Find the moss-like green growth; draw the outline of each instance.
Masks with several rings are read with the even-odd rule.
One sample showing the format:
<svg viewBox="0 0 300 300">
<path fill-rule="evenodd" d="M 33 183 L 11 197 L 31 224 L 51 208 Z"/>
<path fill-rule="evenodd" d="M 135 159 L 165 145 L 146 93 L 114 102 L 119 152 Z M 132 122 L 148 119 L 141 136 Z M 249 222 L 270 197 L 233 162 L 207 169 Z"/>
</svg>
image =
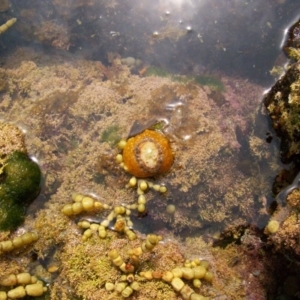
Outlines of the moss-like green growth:
<svg viewBox="0 0 300 300">
<path fill-rule="evenodd" d="M 149 76 L 166 77 L 171 77 L 172 74 L 162 68 L 154 66 L 151 66 L 146 70 L 145 75 L 145 76 Z"/>
<path fill-rule="evenodd" d="M 16 228 L 17 226 L 21 224 L 24 218 L 25 208 L 38 194 L 40 190 L 41 172 L 37 164 L 28 158 L 27 154 L 17 151 L 16 151 L 10 155 L 6 161 L 2 176 L 2 182 L 0 185 L 0 230 L 7 230 Z"/>
<path fill-rule="evenodd" d="M 9 157 L 5 164 L 4 173 L 6 176 L 4 184 L 8 186 L 10 195 L 13 196 L 14 200 L 17 202 L 27 203 L 31 201 L 38 195 L 40 188 L 41 176 L 41 172 L 38 165 L 36 163 L 29 159 L 27 155 L 21 152 L 16 151 Z"/>
<path fill-rule="evenodd" d="M 192 81 L 191 77 L 184 76 L 178 75 L 173 74 L 162 68 L 154 66 L 152 66 L 148 68 L 145 74 L 145 76 L 149 76 L 164 77 L 169 78 L 173 81 L 183 83 L 187 83 L 191 81 Z"/>
<path fill-rule="evenodd" d="M 224 86 L 221 80 L 218 78 L 214 76 L 203 75 L 199 76 L 189 76 L 175 75 L 159 67 L 152 66 L 147 69 L 145 76 L 153 76 L 170 78 L 173 81 L 179 82 L 184 84 L 189 83 L 194 83 L 198 85 L 204 86 L 205 85 L 210 87 L 213 91 L 217 91 L 220 92 L 224 91 Z"/>
<path fill-rule="evenodd" d="M 192 77 L 196 84 L 201 85 L 205 85 L 209 86 L 212 90 L 217 91 L 219 92 L 224 91 L 224 86 L 222 82 L 219 78 L 212 76 L 208 76 L 204 75 L 202 76 L 198 76 Z"/>
<path fill-rule="evenodd" d="M 25 207 L 17 203 L 11 198 L 8 196 L 4 197 L 0 197 L 0 230 L 8 230 L 13 229 L 20 225 L 24 221 L 25 213 Z"/>
<path fill-rule="evenodd" d="M 112 145 L 116 145 L 118 143 L 121 138 L 119 134 L 118 135 L 119 127 L 118 125 L 113 125 L 105 129 L 102 133 L 101 138 L 101 142 L 106 142 Z"/>
</svg>

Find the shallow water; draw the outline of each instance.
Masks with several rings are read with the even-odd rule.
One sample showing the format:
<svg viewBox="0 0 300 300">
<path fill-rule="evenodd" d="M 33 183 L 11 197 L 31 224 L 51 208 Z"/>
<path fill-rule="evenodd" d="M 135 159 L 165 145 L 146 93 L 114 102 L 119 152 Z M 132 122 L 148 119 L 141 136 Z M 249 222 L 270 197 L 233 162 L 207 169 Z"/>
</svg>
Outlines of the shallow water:
<svg viewBox="0 0 300 300">
<path fill-rule="evenodd" d="M 233 178 L 238 177 L 240 182 L 253 181 L 247 185 L 248 192 L 242 192 L 237 203 L 231 203 L 231 214 L 243 217 L 242 198 L 251 198 L 252 205 L 248 207 L 253 213 L 247 212 L 247 221 L 263 227 L 267 219 L 265 216 L 253 219 L 255 211 L 266 210 L 272 199 L 271 186 L 273 173 L 280 168 L 280 164 L 276 159 L 276 140 L 270 145 L 264 142 L 268 129 L 268 121 L 260 104 L 262 92 L 273 80 L 269 73 L 273 65 L 283 65 L 285 61 L 280 49 L 286 28 L 293 20 L 297 13 L 295 1 L 261 3 L 257 1 L 230 1 L 223 3 L 202 1 L 196 4 L 192 1 L 183 3 L 178 1 L 150 4 L 146 1 L 137 3 L 129 2 L 95 3 L 91 2 L 85 4 L 80 2 L 64 4 L 55 2 L 47 3 L 47 7 L 31 7 L 30 2 L 17 6 L 13 1 L 7 14 L 21 15 L 15 29 L 9 37 L 5 36 L 11 44 L 16 36 L 28 46 L 31 39 L 38 48 L 42 45 L 50 50 L 48 54 L 41 49 L 33 53 L 7 60 L 6 65 L 17 64 L 29 59 L 37 62 L 38 66 L 54 66 L 59 62 L 82 58 L 98 60 L 105 64 L 110 63 L 116 58 L 113 53 L 121 56 L 123 65 L 128 66 L 132 74 L 151 75 L 162 76 L 183 82 L 194 80 L 201 86 L 206 85 L 210 87 L 209 97 L 217 107 L 205 122 L 210 122 L 210 118 L 220 118 L 218 132 L 226 140 L 218 145 L 216 151 L 210 158 L 205 154 L 199 161 L 210 170 L 211 175 L 200 175 L 207 172 L 204 166 L 196 166 L 198 175 L 191 178 L 192 184 L 187 183 L 188 178 L 182 179 L 183 184 L 173 183 L 174 192 L 169 196 L 168 203 L 195 208 L 192 199 L 196 198 L 197 218 L 203 218 L 203 211 L 213 210 L 204 217 L 203 222 L 198 220 L 191 228 L 210 227 L 215 223 L 220 224 L 225 219 L 232 220 L 232 216 L 217 217 L 213 211 L 214 204 L 204 204 L 209 202 L 224 205 L 224 198 L 233 196 L 227 190 L 234 186 L 230 179 L 225 188 L 219 183 L 224 175 L 222 169 Z M 149 123 L 164 119 L 171 123 L 165 130 L 175 142 L 182 144 L 185 136 L 191 140 L 209 129 L 197 129 L 197 113 L 192 119 L 189 115 L 194 106 L 188 104 L 189 100 L 184 99 L 184 110 L 176 116 L 177 110 L 169 107 L 179 96 L 166 89 L 157 89 L 151 100 L 152 109 L 145 118 L 137 117 L 128 126 L 133 126 L 135 121 L 142 121 L 144 129 Z M 75 94 L 67 95 L 54 92 L 46 111 L 42 117 L 51 116 L 54 128 L 46 127 L 39 133 L 44 140 L 60 134 L 69 123 L 62 121 L 71 117 L 65 112 L 81 91 L 75 87 L 80 84 L 75 76 L 72 83 L 67 84 L 65 89 L 73 89 Z M 126 103 L 130 102 L 130 94 L 125 84 L 119 86 L 119 92 Z M 68 79 L 64 73 L 57 77 L 44 94 L 51 93 L 49 88 L 58 89 L 61 76 Z M 90 116 L 84 116 L 87 128 L 92 127 L 93 121 L 97 122 L 97 116 L 93 117 L 91 112 Z M 186 169 L 188 161 L 180 162 L 180 150 L 176 157 L 177 164 Z M 18 116 L 17 121 L 10 116 L 7 120 L 20 123 L 23 127 L 29 126 Z M 187 193 L 188 189 L 191 200 L 185 204 L 179 199 L 186 198 L 180 191 Z M 112 74 L 104 74 L 104 81 L 119 76 Z M 122 128 L 120 133 L 123 138 L 131 134 Z M 30 22 L 31 31 L 21 25 Z M 56 147 L 61 148 L 60 142 L 69 149 L 59 136 L 59 143 Z M 189 98 L 190 94 L 182 92 L 181 98 Z M 53 53 L 56 48 L 69 53 Z M 177 231 L 183 230 L 186 225 L 176 226 Z M 183 214 L 187 216 L 193 212 L 189 210 Z M 160 199 L 151 210 L 160 205 Z M 78 136 L 76 131 L 67 135 Z M 80 140 L 73 137 L 75 145 Z M 254 189 L 252 184 L 262 186 Z M 35 100 L 40 95 L 36 91 Z M 250 82 L 259 84 L 251 86 Z M 45 10 L 50 17 L 46 17 Z"/>
<path fill-rule="evenodd" d="M 72 192 L 89 194 L 112 206 L 132 204 L 137 198 L 136 191 L 124 188 L 130 177 L 115 162 L 115 155 L 120 152 L 116 145 L 121 138 L 125 139 L 157 123 L 162 124 L 161 129 L 171 142 L 175 155 L 174 165 L 167 174 L 150 179 L 151 183 L 167 185 L 167 194 L 160 194 L 150 190 L 147 194 L 147 215 L 142 217 L 136 213 L 132 214 L 133 229 L 144 234 L 155 232 L 180 238 L 200 237 L 210 245 L 237 228 L 244 228 L 250 225 L 260 229 L 264 228 L 270 217 L 269 207 L 273 200 L 272 185 L 277 172 L 284 167 L 279 160 L 278 142 L 271 129 L 261 101 L 264 92 L 275 80 L 269 73 L 274 66 L 284 66 L 286 59 L 281 51 L 286 29 L 299 13 L 298 1 L 203 1 L 151 1 L 99 1 L 75 1 L 61 2 L 56 0 L 37 4 L 34 0 L 23 3 L 11 1 L 9 9 L 0 15 L 3 23 L 11 17 L 18 17 L 17 23 L 2 34 L 2 66 L 8 79 L 8 89 L 1 94 L 0 115 L 3 120 L 16 124 L 26 132 L 28 153 L 37 159 L 44 175 L 44 184 L 41 194 L 29 208 L 24 228 L 39 230 L 44 237 L 36 248 L 37 253 L 45 252 L 53 262 L 51 238 L 58 244 L 71 242 L 64 235 L 79 239 L 74 221 L 66 230 L 66 220 L 59 215 L 61 206 L 70 202 Z M 79 217 L 100 222 L 107 216 L 102 213 L 91 216 L 86 215 Z M 176 206 L 175 213 L 170 215 L 166 210 L 169 204 Z M 57 246 L 57 251 L 66 255 L 72 250 Z M 266 142 L 270 136 L 274 137 L 271 143 Z M 62 232 L 56 233 L 56 225 Z M 223 295 L 218 291 L 215 296 Z"/>
</svg>

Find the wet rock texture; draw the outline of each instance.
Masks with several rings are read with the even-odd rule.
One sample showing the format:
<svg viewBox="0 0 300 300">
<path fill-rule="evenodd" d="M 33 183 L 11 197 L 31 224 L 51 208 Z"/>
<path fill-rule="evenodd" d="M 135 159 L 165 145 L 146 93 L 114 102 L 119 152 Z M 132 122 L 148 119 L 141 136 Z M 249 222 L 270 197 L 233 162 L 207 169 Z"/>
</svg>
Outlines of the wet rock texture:
<svg viewBox="0 0 300 300">
<path fill-rule="evenodd" d="M 271 120 L 274 129 L 280 140 L 281 158 L 284 163 L 289 163 L 289 167 L 287 167 L 278 174 L 274 183 L 273 190 L 275 194 L 282 193 L 276 198 L 277 202 L 272 219 L 279 223 L 279 228 L 273 234 L 269 234 L 268 242 L 277 251 L 281 253 L 290 260 L 292 265 L 298 265 L 300 252 L 299 243 L 299 217 L 300 205 L 299 182 L 300 160 L 300 90 L 300 21 L 297 21 L 289 30 L 286 43 L 284 50 L 290 59 L 290 63 L 285 73 L 275 84 L 265 97 L 264 102 Z M 295 278 L 300 275 L 296 272 L 290 272 L 288 277 L 285 281 L 286 291 L 287 295 L 294 296 L 299 295 L 299 289 L 295 288 L 295 284 L 299 285 L 299 280 Z M 284 194 L 284 198 L 279 196 Z"/>
<path fill-rule="evenodd" d="M 300 21 L 298 21 L 290 28 L 288 35 L 288 39 L 285 47 L 285 51 L 291 60 L 286 72 L 275 84 L 264 98 L 264 102 L 272 122 L 272 125 L 275 131 L 281 140 L 281 158 L 284 163 L 294 162 L 298 167 L 300 150 L 300 120 L 299 116 L 300 108 L 300 54 Z"/>
</svg>

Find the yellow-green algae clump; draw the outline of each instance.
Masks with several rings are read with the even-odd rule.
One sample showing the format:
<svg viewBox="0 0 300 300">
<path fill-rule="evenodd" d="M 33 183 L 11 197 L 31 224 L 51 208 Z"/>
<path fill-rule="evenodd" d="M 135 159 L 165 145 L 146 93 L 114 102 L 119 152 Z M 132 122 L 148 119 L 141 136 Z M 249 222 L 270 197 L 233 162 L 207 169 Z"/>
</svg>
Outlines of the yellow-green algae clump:
<svg viewBox="0 0 300 300">
<path fill-rule="evenodd" d="M 130 220 L 121 215 L 131 215 L 131 210 L 122 206 L 116 206 L 104 221 L 99 224 L 86 221 L 84 219 L 77 224 L 84 229 L 82 240 L 86 242 L 98 235 L 101 240 L 108 240 L 115 245 L 111 248 L 111 243 L 103 243 L 100 251 L 106 253 L 108 250 L 108 256 L 112 265 L 116 267 L 119 271 L 115 279 L 111 274 L 107 265 L 107 255 L 100 257 L 100 262 L 94 264 L 87 273 L 88 278 L 94 277 L 89 273 L 95 271 L 95 281 L 89 283 L 96 286 L 105 284 L 105 292 L 111 292 L 109 297 L 117 297 L 121 296 L 126 298 L 145 289 L 143 284 L 139 284 L 145 280 L 143 279 L 167 282 L 174 290 L 182 295 L 184 299 L 192 300 L 205 299 L 205 297 L 194 291 L 190 284 L 186 283 L 187 280 L 192 280 L 193 286 L 198 289 L 202 284 L 200 280 L 204 279 L 208 282 L 212 282 L 213 273 L 207 270 L 209 265 L 208 262 L 197 260 L 190 262 L 186 262 L 182 267 L 182 262 L 178 263 L 175 267 L 165 261 L 165 256 L 170 250 L 157 256 L 160 258 L 157 264 L 150 261 L 149 253 L 155 254 L 154 252 L 163 238 L 154 234 L 148 234 L 145 240 L 141 243 L 136 234 L 131 231 L 128 227 Z M 62 209 L 62 213 L 68 216 L 78 215 L 84 212 L 92 213 L 109 207 L 94 199 L 88 196 L 75 193 L 72 196 L 74 203 L 65 205 Z M 118 234 L 126 233 L 120 250 L 111 240 L 112 236 L 105 230 L 116 217 L 116 222 L 113 228 Z M 78 263 L 77 259 L 73 260 L 76 256 L 75 253 L 69 263 L 72 267 L 67 274 L 72 274 L 75 267 L 75 274 L 79 274 L 77 268 L 85 262 Z M 134 245 L 133 241 L 137 241 L 141 244 Z M 124 226 L 117 225 L 120 221 Z M 106 269 L 100 271 L 97 267 Z M 88 256 L 88 263 L 92 256 Z M 87 253 L 82 257 L 87 258 Z M 172 253 L 173 261 L 175 263 L 174 257 Z M 102 274 L 98 277 L 96 274 Z M 127 237 L 128 243 L 125 242 Z M 93 247 L 97 247 L 95 243 Z"/>
<path fill-rule="evenodd" d="M 22 133 L 19 129 L 12 125 L 1 123 L 0 126 L 0 145 L 1 161 L 0 204 L 0 230 L 7 230 L 14 229 L 24 221 L 25 212 L 25 208 L 37 195 L 40 189 L 41 173 L 38 165 L 27 156 L 24 141 L 24 137 Z"/>
<path fill-rule="evenodd" d="M 21 152 L 15 151 L 5 160 L 3 172 L 4 179 L 0 185 L 0 230 L 5 230 L 14 229 L 23 222 L 25 214 L 25 206 L 36 197 L 40 189 L 41 173 L 38 165 L 28 158 L 27 154 Z"/>
<path fill-rule="evenodd" d="M 300 255 L 300 246 L 298 242 L 298 221 L 300 209 L 300 192 L 299 188 L 296 188 L 287 195 L 286 202 L 285 206 L 279 206 L 273 215 L 271 220 L 266 229 L 268 234 L 268 230 L 271 234 L 272 233 L 269 237 L 269 241 L 273 244 L 278 251 L 284 252 L 288 250 L 292 253 L 296 255 Z M 277 227 L 272 231 L 271 233 L 269 229 L 270 223 Z"/>
<path fill-rule="evenodd" d="M 133 248 L 137 247 L 140 243 L 139 239 L 134 241 L 127 241 L 129 239 L 120 237 L 116 232 L 109 231 L 106 238 L 101 240 L 94 236 L 83 243 L 80 238 L 74 245 L 74 242 L 65 246 L 65 253 L 62 257 L 62 272 L 61 277 L 68 281 L 75 290 L 76 294 L 89 299 L 124 299 L 121 295 L 115 292 L 110 292 L 105 289 L 105 282 L 111 282 L 115 283 L 120 280 L 121 274 L 117 267 L 113 266 L 112 262 L 107 255 L 109 251 L 115 249 L 125 259 L 128 255 L 128 251 Z M 166 268 L 170 269 L 183 261 L 182 257 L 177 246 L 173 244 L 169 243 L 165 245 L 158 245 L 154 253 L 143 255 L 140 262 L 140 266 L 147 270 L 163 270 Z M 137 298 L 135 299 L 149 299 L 169 297 L 172 299 L 179 299 L 173 289 L 166 283 L 159 281 L 148 282 L 141 277 L 137 276 L 136 277 L 141 287 L 139 291 L 135 293 Z M 160 257 L 159 261 L 151 259 L 153 255 Z M 54 283 L 55 288 L 59 290 L 63 288 Z"/>
</svg>

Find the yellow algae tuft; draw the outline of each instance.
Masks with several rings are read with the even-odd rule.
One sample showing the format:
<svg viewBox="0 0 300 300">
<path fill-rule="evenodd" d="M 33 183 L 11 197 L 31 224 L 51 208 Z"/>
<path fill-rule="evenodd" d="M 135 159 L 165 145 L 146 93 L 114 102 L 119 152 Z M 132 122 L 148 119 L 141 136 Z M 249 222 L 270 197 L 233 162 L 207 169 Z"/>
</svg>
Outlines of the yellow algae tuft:
<svg viewBox="0 0 300 300">
<path fill-rule="evenodd" d="M 3 159 L 13 152 L 18 151 L 26 153 L 27 152 L 25 142 L 25 136 L 21 129 L 16 126 L 12 124 L 0 122 L 0 147 L 1 159 Z"/>
</svg>

